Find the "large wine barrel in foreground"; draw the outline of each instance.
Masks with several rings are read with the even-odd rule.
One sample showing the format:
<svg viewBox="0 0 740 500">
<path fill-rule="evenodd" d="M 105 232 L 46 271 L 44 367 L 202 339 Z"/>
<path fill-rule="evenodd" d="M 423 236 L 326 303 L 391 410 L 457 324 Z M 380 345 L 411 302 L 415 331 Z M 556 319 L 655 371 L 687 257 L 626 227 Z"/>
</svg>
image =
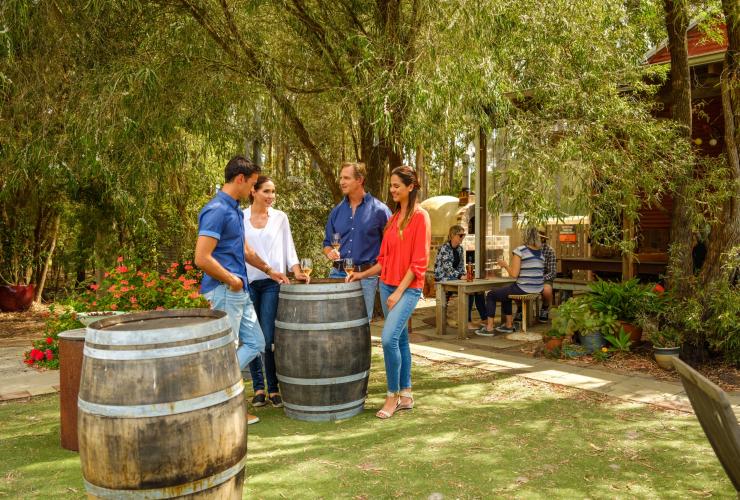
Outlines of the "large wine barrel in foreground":
<svg viewBox="0 0 740 500">
<path fill-rule="evenodd" d="M 196 498 L 241 498 L 247 445 L 246 412 L 242 381 L 234 347 L 235 336 L 232 332 L 225 312 L 202 309 L 192 309 L 129 314 L 93 322 L 87 330 L 78 405 L 78 432 L 81 464 L 88 496 L 102 498 L 169 498 L 177 496 Z"/>
<path fill-rule="evenodd" d="M 317 280 L 311 284 L 281 285 L 275 332 L 275 356 L 277 375 L 287 416 L 305 421 L 329 421 L 348 418 L 362 412 L 366 397 L 370 366 L 370 329 L 360 282 L 346 283 L 336 280 Z"/>
</svg>

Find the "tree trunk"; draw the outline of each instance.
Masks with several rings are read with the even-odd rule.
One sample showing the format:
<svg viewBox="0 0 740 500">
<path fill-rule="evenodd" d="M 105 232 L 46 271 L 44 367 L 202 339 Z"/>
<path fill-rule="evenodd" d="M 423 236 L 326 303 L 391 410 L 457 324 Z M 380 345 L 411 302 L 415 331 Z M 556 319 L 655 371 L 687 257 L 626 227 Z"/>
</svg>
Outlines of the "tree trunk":
<svg viewBox="0 0 740 500">
<path fill-rule="evenodd" d="M 426 199 L 428 196 L 428 177 L 426 173 L 424 162 L 424 147 L 421 145 L 416 147 L 415 162 L 416 170 L 419 182 L 421 187 L 419 193 L 422 200 Z"/>
<path fill-rule="evenodd" d="M 283 177 L 287 177 L 290 173 L 290 149 L 286 138 L 282 144 L 281 167 Z"/>
<path fill-rule="evenodd" d="M 671 110 L 672 118 L 681 125 L 683 137 L 688 141 L 691 136 L 692 118 L 691 111 L 691 85 L 688 61 L 688 50 L 687 31 L 689 23 L 688 10 L 688 0 L 665 0 L 666 22 L 671 60 Z M 670 284 L 681 298 L 689 293 L 687 279 L 693 272 L 691 255 L 692 233 L 690 210 L 691 206 L 688 189 L 691 179 L 687 177 L 680 180 L 674 195 L 674 211 L 671 223 L 671 247 L 672 261 L 669 271 Z"/>
<path fill-rule="evenodd" d="M 453 137 L 450 141 L 449 146 L 448 169 L 446 173 L 447 175 L 446 187 L 449 195 L 456 196 L 458 193 L 453 192 L 454 181 L 455 165 L 455 141 Z"/>
<path fill-rule="evenodd" d="M 51 235 L 51 239 L 47 255 L 44 264 L 37 281 L 37 286 L 35 292 L 34 302 L 40 303 L 47 276 L 51 265 L 54 251 L 56 246 L 60 223 L 61 218 L 61 214 L 58 213 L 54 219 Z"/>
<path fill-rule="evenodd" d="M 722 268 L 723 256 L 732 246 L 740 243 L 740 200 L 738 196 L 740 189 L 740 155 L 738 149 L 740 142 L 740 3 L 736 0 L 723 0 L 722 4 L 725 16 L 728 38 L 728 48 L 725 56 L 724 67 L 721 79 L 721 90 L 723 111 L 725 126 L 724 136 L 730 173 L 730 184 L 733 188 L 731 196 L 724 204 L 716 222 L 713 226 L 707 245 L 707 255 L 700 277 L 702 284 L 706 287 L 723 276 Z"/>
</svg>

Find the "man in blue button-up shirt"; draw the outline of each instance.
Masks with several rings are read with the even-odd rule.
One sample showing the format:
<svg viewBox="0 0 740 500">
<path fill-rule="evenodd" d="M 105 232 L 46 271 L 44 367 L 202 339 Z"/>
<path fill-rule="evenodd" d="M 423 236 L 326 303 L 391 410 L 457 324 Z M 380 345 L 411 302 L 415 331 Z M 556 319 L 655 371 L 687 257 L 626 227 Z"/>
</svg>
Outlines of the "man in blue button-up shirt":
<svg viewBox="0 0 740 500">
<path fill-rule="evenodd" d="M 364 163 L 345 163 L 341 166 L 339 184 L 345 197 L 331 212 L 325 230 L 324 253 L 333 263 L 330 278 L 345 278 L 344 259 L 351 258 L 353 262 L 355 271 L 364 271 L 376 262 L 380 249 L 384 228 L 391 214 L 389 208 L 382 202 L 365 191 L 364 186 L 366 171 Z M 361 280 L 368 318 L 372 320 L 376 292 L 378 284 L 378 276 L 373 276 Z M 333 234 L 339 234 L 340 244 L 338 251 L 332 247 Z"/>
<path fill-rule="evenodd" d="M 227 312 L 234 333 L 238 335 L 240 345 L 237 350 L 237 359 L 242 370 L 265 349 L 265 341 L 248 289 L 246 262 L 264 272 L 277 282 L 289 282 L 285 275 L 274 270 L 260 258 L 246 242 L 242 211 L 239 206 L 239 202 L 247 199 L 258 177 L 260 169 L 244 157 L 236 156 L 229 161 L 225 169 L 225 185 L 200 211 L 198 237 L 195 250 L 195 263 L 204 273 L 200 291 L 215 309 Z M 259 422 L 258 417 L 248 414 L 248 424 Z"/>
</svg>

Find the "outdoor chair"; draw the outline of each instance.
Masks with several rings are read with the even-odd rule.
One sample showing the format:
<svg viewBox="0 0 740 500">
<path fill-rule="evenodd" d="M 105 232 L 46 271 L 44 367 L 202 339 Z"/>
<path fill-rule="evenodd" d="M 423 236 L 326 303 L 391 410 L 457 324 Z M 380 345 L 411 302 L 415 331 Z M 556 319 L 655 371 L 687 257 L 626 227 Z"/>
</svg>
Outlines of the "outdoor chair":
<svg viewBox="0 0 740 500">
<path fill-rule="evenodd" d="M 734 486 L 740 499 L 740 426 L 724 391 L 678 358 L 674 358 L 673 363 L 679 375 L 697 417 L 705 433 L 724 469 Z"/>
</svg>

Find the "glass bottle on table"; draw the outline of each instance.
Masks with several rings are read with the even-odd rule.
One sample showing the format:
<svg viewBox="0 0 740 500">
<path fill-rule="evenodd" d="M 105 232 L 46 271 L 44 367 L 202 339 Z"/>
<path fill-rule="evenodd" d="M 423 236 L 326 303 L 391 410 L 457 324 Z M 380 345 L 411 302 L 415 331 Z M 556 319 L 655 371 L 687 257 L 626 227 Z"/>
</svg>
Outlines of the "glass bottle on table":
<svg viewBox="0 0 740 500">
<path fill-rule="evenodd" d="M 472 263 L 467 263 L 466 266 L 466 281 L 470 282 L 474 280 L 474 264 Z"/>
<path fill-rule="evenodd" d="M 310 277 L 310 275 L 312 271 L 312 260 L 309 258 L 302 258 L 300 264 L 302 271 L 306 276 Z"/>
</svg>

